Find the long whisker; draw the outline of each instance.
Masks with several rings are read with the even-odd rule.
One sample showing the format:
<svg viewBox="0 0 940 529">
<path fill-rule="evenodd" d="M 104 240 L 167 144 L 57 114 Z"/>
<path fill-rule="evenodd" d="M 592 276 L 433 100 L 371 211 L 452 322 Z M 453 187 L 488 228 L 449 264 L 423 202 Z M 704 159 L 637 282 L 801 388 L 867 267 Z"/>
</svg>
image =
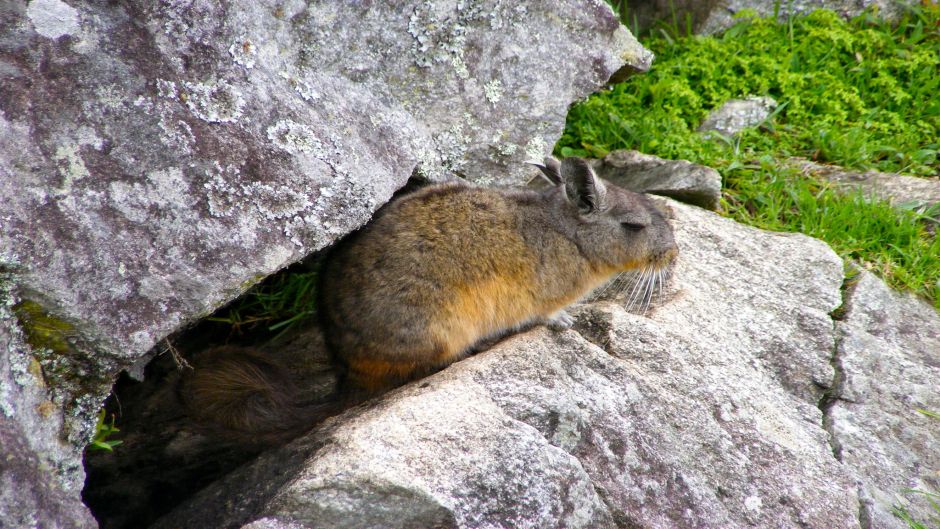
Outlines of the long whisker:
<svg viewBox="0 0 940 529">
<path fill-rule="evenodd" d="M 648 311 L 652 298 L 654 292 L 656 275 L 655 270 L 651 270 L 649 274 L 647 284 L 646 282 L 645 301 L 643 311 L 644 314 Z"/>
<path fill-rule="evenodd" d="M 646 282 L 647 275 L 649 272 L 649 267 L 645 266 L 640 272 L 640 274 L 632 290 L 628 304 L 628 308 L 632 309 L 632 308 L 636 307 L 641 300 L 644 292 L 644 288 L 643 286 Z"/>
<path fill-rule="evenodd" d="M 620 272 L 598 291 L 592 295 L 593 298 L 598 299 L 610 290 L 621 278 L 625 272 Z"/>
</svg>

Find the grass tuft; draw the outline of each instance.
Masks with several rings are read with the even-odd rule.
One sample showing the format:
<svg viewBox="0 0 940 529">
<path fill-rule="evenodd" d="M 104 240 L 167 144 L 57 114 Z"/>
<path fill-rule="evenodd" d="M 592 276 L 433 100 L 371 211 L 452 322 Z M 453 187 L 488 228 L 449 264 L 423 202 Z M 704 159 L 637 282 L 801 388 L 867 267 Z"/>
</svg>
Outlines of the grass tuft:
<svg viewBox="0 0 940 529">
<path fill-rule="evenodd" d="M 317 271 L 307 271 L 287 270 L 268 278 L 252 288 L 244 295 L 208 318 L 207 321 L 224 324 L 230 327 L 233 333 L 241 335 L 248 333 L 277 338 L 297 324 L 312 318 L 315 313 L 315 303 Z"/>
</svg>

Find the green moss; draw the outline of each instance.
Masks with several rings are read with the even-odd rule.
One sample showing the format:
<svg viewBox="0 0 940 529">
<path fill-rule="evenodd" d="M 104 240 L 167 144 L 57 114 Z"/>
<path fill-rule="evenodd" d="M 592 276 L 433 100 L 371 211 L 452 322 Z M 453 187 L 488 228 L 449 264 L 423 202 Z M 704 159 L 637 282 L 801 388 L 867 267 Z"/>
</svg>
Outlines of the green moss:
<svg viewBox="0 0 940 529">
<path fill-rule="evenodd" d="M 796 155 L 858 169 L 868 168 L 926 176 L 939 174 L 938 149 L 940 134 L 940 6 L 928 6 L 912 12 L 894 27 L 878 20 L 869 12 L 848 22 L 829 11 L 820 11 L 782 23 L 758 18 L 744 20 L 720 36 L 695 36 L 660 30 L 642 42 L 658 56 L 650 71 L 572 107 L 564 133 L 555 149 L 558 155 L 602 156 L 613 149 L 633 149 L 671 159 L 685 159 L 719 169 L 725 182 L 723 210 L 738 221 L 768 229 L 803 232 L 824 239 L 846 258 L 858 260 L 896 286 L 918 292 L 940 306 L 940 251 L 936 237 L 926 227 L 924 214 L 890 208 L 886 203 L 841 195 L 777 162 Z M 760 127 L 748 129 L 732 140 L 712 138 L 695 131 L 707 113 L 727 100 L 754 95 L 771 96 L 780 104 L 774 116 Z"/>
<path fill-rule="evenodd" d="M 59 354 L 68 354 L 72 349 L 67 338 L 74 334 L 74 328 L 71 324 L 50 315 L 36 301 L 24 300 L 14 306 L 14 311 L 26 336 L 27 343 L 35 350 L 47 349 Z"/>
</svg>

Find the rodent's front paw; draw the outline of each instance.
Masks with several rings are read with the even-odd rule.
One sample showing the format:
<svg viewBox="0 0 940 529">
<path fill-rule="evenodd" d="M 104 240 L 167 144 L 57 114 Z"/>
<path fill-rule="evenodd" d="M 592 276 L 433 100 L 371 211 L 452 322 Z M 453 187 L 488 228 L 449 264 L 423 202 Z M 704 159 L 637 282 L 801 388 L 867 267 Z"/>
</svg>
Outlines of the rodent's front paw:
<svg viewBox="0 0 940 529">
<path fill-rule="evenodd" d="M 562 331 L 571 328 L 575 322 L 575 320 L 570 314 L 563 310 L 562 310 L 549 317 L 546 321 L 546 325 L 553 331 Z"/>
</svg>

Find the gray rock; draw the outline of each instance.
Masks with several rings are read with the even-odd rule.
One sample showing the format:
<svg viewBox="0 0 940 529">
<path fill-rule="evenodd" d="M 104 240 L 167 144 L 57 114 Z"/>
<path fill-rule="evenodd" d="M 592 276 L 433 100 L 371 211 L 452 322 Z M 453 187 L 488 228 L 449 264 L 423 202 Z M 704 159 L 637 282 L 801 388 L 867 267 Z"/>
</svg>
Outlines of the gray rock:
<svg viewBox="0 0 940 529">
<path fill-rule="evenodd" d="M 842 262 L 825 244 L 801 235 L 771 233 L 745 227 L 700 209 L 672 203 L 680 256 L 667 297 L 644 316 L 631 314 L 613 302 L 585 305 L 576 310 L 577 329 L 556 334 L 542 328 L 508 339 L 496 347 L 330 421 L 283 449 L 267 454 L 210 487 L 154 527 L 171 528 L 185 522 L 208 529 L 241 525 L 265 518 L 319 528 L 468 527 L 640 527 L 645 528 L 858 527 L 859 500 L 850 473 L 834 458 L 816 401 L 833 380 L 834 329 L 829 313 L 841 303 Z"/>
<path fill-rule="evenodd" d="M 323 247 L 364 223 L 416 170 L 438 180 L 455 173 L 478 182 L 513 182 L 529 176 L 524 160 L 545 155 L 561 133 L 568 105 L 600 87 L 618 69 L 646 70 L 653 56 L 628 33 L 601 0 L 572 0 L 537 9 L 501 0 L 313 3 L 298 0 L 249 2 L 74 2 L 37 0 L 0 3 L 0 197 L 0 268 L 13 270 L 13 289 L 29 310 L 19 317 L 27 333 L 51 322 L 56 339 L 25 354 L 38 360 L 53 394 L 59 426 L 26 431 L 35 446 L 67 438 L 73 456 L 87 441 L 95 414 L 120 369 L 139 372 L 158 341 L 230 300 L 267 275 Z M 82 481 L 78 456 L 60 468 L 64 482 Z M 30 404 L 13 399 L 3 403 L 18 410 Z"/>
<path fill-rule="evenodd" d="M 97 526 L 88 509 L 82 504 L 80 495 L 83 482 L 80 449 L 58 439 L 65 419 L 61 411 L 63 395 L 52 392 L 45 385 L 43 374 L 11 309 L 14 299 L 6 294 L 0 282 L 0 527 L 50 529 L 92 528 Z"/>
<path fill-rule="evenodd" d="M 940 178 L 922 178 L 890 173 L 884 173 L 872 170 L 864 171 L 848 170 L 840 167 L 825 165 L 802 159 L 793 159 L 792 162 L 805 174 L 823 178 L 833 183 L 839 189 L 850 191 L 861 190 L 864 194 L 887 200 L 896 205 L 917 209 L 927 210 L 940 204 Z"/>
<path fill-rule="evenodd" d="M 721 175 L 714 169 L 682 160 L 668 160 L 631 150 L 617 150 L 610 153 L 601 160 L 594 161 L 595 169 L 600 176 L 622 187 L 638 192 L 646 192 L 666 196 L 711 210 L 718 210 L 721 193 Z"/>
<path fill-rule="evenodd" d="M 726 136 L 734 136 L 746 128 L 759 125 L 769 117 L 777 105 L 776 101 L 769 97 L 750 96 L 742 100 L 729 100 L 708 114 L 697 130 L 701 132 L 715 131 Z"/>
<path fill-rule="evenodd" d="M 846 295 L 845 314 L 837 323 L 838 337 L 837 364 L 839 371 L 838 383 L 827 419 L 837 455 L 844 464 L 856 471 L 860 496 L 863 500 L 861 515 L 866 527 L 904 529 L 909 525 L 892 515 L 893 506 L 903 506 L 916 519 L 925 523 L 937 514 L 922 495 L 905 493 L 909 488 L 936 493 L 940 488 L 940 420 L 918 413 L 918 408 L 940 413 L 940 315 L 927 303 L 910 295 L 894 292 L 870 272 L 862 272 Z"/>
</svg>

